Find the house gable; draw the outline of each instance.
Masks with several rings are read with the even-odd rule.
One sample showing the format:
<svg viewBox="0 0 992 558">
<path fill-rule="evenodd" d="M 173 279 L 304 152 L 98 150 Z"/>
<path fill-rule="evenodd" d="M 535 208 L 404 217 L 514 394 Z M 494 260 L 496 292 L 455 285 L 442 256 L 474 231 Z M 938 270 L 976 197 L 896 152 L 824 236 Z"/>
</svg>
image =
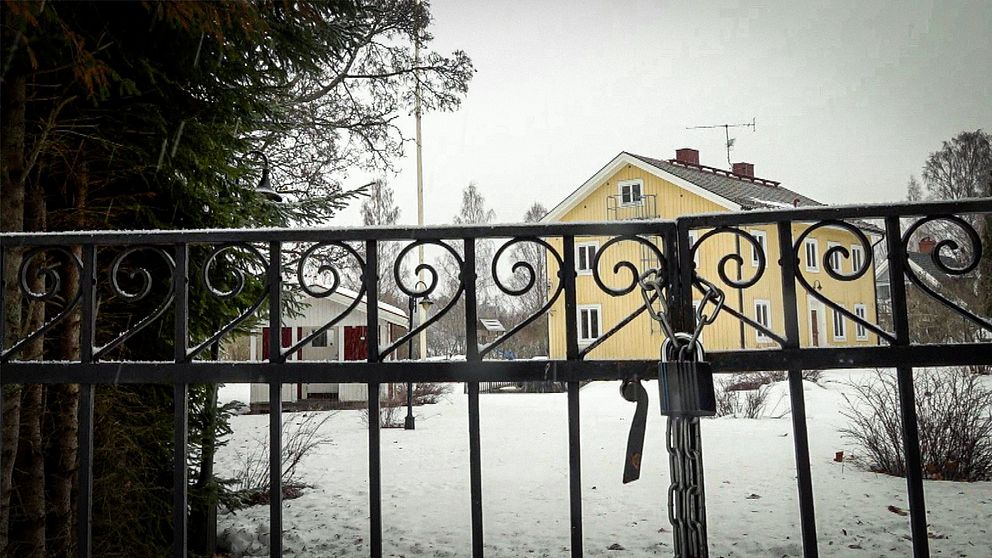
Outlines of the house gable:
<svg viewBox="0 0 992 558">
<path fill-rule="evenodd" d="M 566 220 L 579 220 L 574 210 L 582 206 L 582 202 L 593 197 L 603 197 L 618 194 L 616 180 L 626 180 L 626 176 L 617 178 L 626 169 L 634 168 L 652 176 L 658 180 L 685 191 L 708 202 L 706 211 L 719 211 L 723 210 L 736 211 L 741 210 L 742 206 L 732 201 L 708 191 L 683 178 L 679 177 L 640 159 L 626 152 L 622 152 L 575 190 L 544 217 L 541 222 L 554 222 Z M 664 211 L 659 207 L 659 217 L 673 218 L 681 214 Z M 606 219 L 604 206 L 603 213 L 598 216 L 592 216 L 594 220 Z M 646 188 L 643 194 L 648 195 L 660 192 L 653 192 Z M 665 202 L 659 194 L 659 206 Z"/>
</svg>

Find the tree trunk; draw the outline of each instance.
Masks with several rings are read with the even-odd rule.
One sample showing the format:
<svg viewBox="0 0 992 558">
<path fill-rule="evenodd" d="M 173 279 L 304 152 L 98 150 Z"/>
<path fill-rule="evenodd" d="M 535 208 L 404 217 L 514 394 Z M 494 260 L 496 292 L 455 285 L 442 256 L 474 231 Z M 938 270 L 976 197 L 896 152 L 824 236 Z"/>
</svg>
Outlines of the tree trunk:
<svg viewBox="0 0 992 558">
<path fill-rule="evenodd" d="M 21 512 L 12 519 L 9 556 L 23 556 L 29 558 L 42 558 L 46 557 L 45 523 L 44 462 L 41 432 L 41 419 L 43 410 L 44 386 L 36 384 L 30 384 L 23 387 L 19 443 L 13 476 L 13 485 L 17 487 L 16 492 L 17 496 L 15 504 Z"/>
<path fill-rule="evenodd" d="M 20 516 L 11 525 L 11 536 L 17 539 L 12 554 L 31 558 L 47 556 L 46 541 L 45 463 L 42 435 L 42 422 L 44 411 L 44 386 L 24 385 L 21 404 L 19 441 L 12 479 L 12 485 L 17 487 L 16 493 Z M 46 208 L 43 187 L 39 184 L 34 184 L 25 192 L 25 230 L 42 231 L 46 229 Z M 28 304 L 28 317 L 25 331 L 35 331 L 41 328 L 45 322 L 45 301 L 33 301 Z M 26 360 L 41 359 L 44 347 L 43 334 L 24 348 L 21 357 Z M 31 291 L 45 293 L 46 287 L 44 276 L 37 273 L 28 274 Z"/>
<path fill-rule="evenodd" d="M 21 386 L 3 386 L 3 412 L 2 452 L 0 456 L 0 462 L 2 462 L 2 479 L 0 479 L 0 490 L 2 490 L 0 505 L 0 556 L 9 556 L 13 555 L 7 551 L 8 541 L 8 530 L 10 522 L 11 485 L 13 466 L 17 453 L 20 423 Z"/>
<path fill-rule="evenodd" d="M 74 547 L 74 540 L 72 496 L 77 468 L 79 384 L 57 384 L 49 387 L 46 408 L 46 482 L 48 507 L 47 528 L 49 555 L 53 557 L 68 557 Z M 67 317 L 59 333 L 59 355 L 62 360 L 75 361 L 80 358 L 80 340 L 81 306 Z M 75 198 L 67 201 L 75 210 L 66 224 L 70 230 L 81 230 L 85 228 L 84 215 L 88 193 L 88 173 L 84 162 L 75 175 L 75 191 L 69 194 Z M 62 297 L 67 303 L 77 296 L 81 283 L 81 270 L 67 262 L 62 285 Z M 69 249 L 75 258 L 82 258 L 81 246 L 74 246 Z"/>
<path fill-rule="evenodd" d="M 46 402 L 48 417 L 45 434 L 46 446 L 45 464 L 47 496 L 47 544 L 50 557 L 69 557 L 74 546 L 73 513 L 72 497 L 77 466 L 78 441 L 77 437 L 78 423 L 79 384 L 56 384 L 49 387 Z"/>
<path fill-rule="evenodd" d="M 7 232 L 23 231 L 24 227 L 24 192 L 23 183 L 26 77 L 10 70 L 8 79 L 3 82 L 0 97 L 0 152 L 0 201 L 0 230 Z M 21 394 L 19 386 L 6 386 L 4 391 L 3 408 L 2 452 L 0 452 L 0 552 L 6 549 L 10 517 L 11 477 L 18 444 L 20 405 Z M 5 249 L 2 268 L 3 288 L 2 296 L 5 316 L 4 338 L 0 340 L 0 347 L 8 347 L 20 337 L 22 313 L 22 299 L 17 280 L 17 272 L 20 265 L 22 250 L 18 248 Z"/>
</svg>

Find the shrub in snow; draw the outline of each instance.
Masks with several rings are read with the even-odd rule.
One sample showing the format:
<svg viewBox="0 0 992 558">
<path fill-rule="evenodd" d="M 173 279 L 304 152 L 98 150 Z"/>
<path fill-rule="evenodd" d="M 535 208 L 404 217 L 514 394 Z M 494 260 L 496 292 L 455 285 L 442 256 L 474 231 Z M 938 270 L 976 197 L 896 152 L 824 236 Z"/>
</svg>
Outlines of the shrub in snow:
<svg viewBox="0 0 992 558">
<path fill-rule="evenodd" d="M 380 400 L 379 421 L 380 428 L 400 428 L 404 427 L 406 402 L 405 391 L 402 395 L 396 395 L 390 398 Z M 369 421 L 369 410 L 367 407 L 362 409 L 361 414 L 363 423 L 368 427 Z M 416 394 L 414 399 L 416 402 Z"/>
<path fill-rule="evenodd" d="M 739 373 L 731 374 L 729 380 L 721 383 L 727 391 L 749 391 L 756 390 L 763 386 L 786 379 L 786 373 L 781 371 L 759 371 L 761 372 Z"/>
<path fill-rule="evenodd" d="M 960 368 L 916 369 L 914 380 L 922 462 L 925 477 L 933 479 L 968 481 L 992 480 L 992 385 L 965 369 Z M 877 371 L 869 382 L 850 384 L 854 391 L 853 400 L 845 395 L 848 407 L 841 413 L 852 422 L 842 433 L 857 443 L 864 454 L 855 458 L 873 471 L 899 476 L 906 475 L 898 393 L 895 374 Z"/>
<path fill-rule="evenodd" d="M 331 441 L 329 437 L 321 433 L 323 427 L 337 411 L 286 413 L 283 418 L 282 431 L 282 478 L 283 498 L 288 499 L 299 497 L 306 485 L 297 479 L 297 467 L 304 457 L 318 447 Z M 263 435 L 254 439 L 245 453 L 237 452 L 240 466 L 235 475 L 234 484 L 240 498 L 239 507 L 243 507 L 268 503 L 270 482 L 269 438 L 267 430 Z"/>
<path fill-rule="evenodd" d="M 451 391 L 451 385 L 446 383 L 426 382 L 424 383 L 418 383 L 414 385 L 413 402 L 414 405 L 434 404 L 439 402 L 444 396 Z"/>
<path fill-rule="evenodd" d="M 716 382 L 716 416 L 730 416 L 742 418 L 759 418 L 764 415 L 769 394 L 768 381 L 760 382 L 759 376 L 766 373 L 758 374 L 732 374 L 729 379 L 723 378 Z"/>
</svg>

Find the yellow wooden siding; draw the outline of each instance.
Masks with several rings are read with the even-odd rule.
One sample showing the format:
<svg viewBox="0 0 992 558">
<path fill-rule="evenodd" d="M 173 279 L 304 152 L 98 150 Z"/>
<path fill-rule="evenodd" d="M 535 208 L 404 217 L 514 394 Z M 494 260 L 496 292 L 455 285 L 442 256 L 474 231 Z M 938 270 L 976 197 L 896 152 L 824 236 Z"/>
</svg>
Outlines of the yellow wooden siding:
<svg viewBox="0 0 992 558">
<path fill-rule="evenodd" d="M 727 294 L 726 304 L 755 320 L 755 300 L 767 300 L 770 304 L 771 330 L 784 337 L 784 318 L 777 232 L 776 225 L 743 227 L 747 231 L 761 231 L 765 233 L 767 264 L 764 274 L 757 283 L 742 292 L 722 284 L 717 271 L 720 260 L 738 252 L 738 237 L 728 233 L 715 234 L 703 241 L 698 252 L 699 273 L 723 288 Z M 684 215 L 727 211 L 715 203 L 681 188 L 633 165 L 626 165 L 566 214 L 561 221 L 607 221 L 607 197 L 617 195 L 620 180 L 643 179 L 642 194 L 656 196 L 658 218 L 673 219 Z M 838 242 L 849 249 L 858 242 L 850 232 L 836 228 L 820 228 L 810 236 L 819 242 L 820 271 L 807 271 L 801 258 L 799 271 L 805 274 L 811 284 L 818 280 L 822 294 L 853 312 L 855 304 L 865 304 L 867 321 L 875 322 L 874 268 L 858 280 L 844 282 L 833 279 L 824 271 L 822 261 L 829 242 Z M 645 312 L 588 354 L 591 359 L 633 359 L 656 358 L 663 336 Z M 576 279 L 576 293 L 578 306 L 597 305 L 601 308 L 599 333 L 604 333 L 638 308 L 644 301 L 638 289 L 619 297 L 609 296 L 597 286 L 591 274 L 579 274 Z M 632 281 L 631 272 L 623 268 L 614 273 L 614 267 L 618 262 L 631 261 L 641 270 L 650 265 L 641 261 L 645 251 L 634 242 L 623 242 L 609 247 L 601 256 L 600 275 L 607 287 L 618 288 L 627 286 Z M 714 323 L 705 329 L 702 338 L 707 350 L 730 350 L 742 348 L 741 322 L 724 311 Z M 875 336 L 869 332 L 865 339 L 857 339 L 855 324 L 848 320 L 846 324 L 847 335 L 844 341 L 834 340 L 832 333 L 832 311 L 820 312 L 820 345 L 864 345 L 877 343 Z M 549 321 L 551 358 L 565 358 L 564 296 L 552 306 Z M 797 283 L 798 314 L 802 345 L 810 345 L 811 331 L 806 290 Z M 745 280 L 754 276 L 757 267 L 752 264 L 751 246 L 745 239 L 739 239 L 739 254 L 744 261 L 739 271 Z M 759 339 L 754 329 L 746 324 L 743 329 L 743 348 L 774 348 L 779 345 L 770 339 Z M 576 237 L 576 246 L 589 242 L 598 242 L 600 250 L 608 238 Z M 725 268 L 729 277 L 736 279 L 739 268 L 735 262 L 728 261 Z M 842 259 L 841 273 L 851 273 L 851 259 Z M 808 225 L 794 224 L 793 237 L 798 238 Z M 557 270 L 551 262 L 548 277 L 556 278 Z M 552 245 L 561 252 L 561 241 L 551 241 Z M 694 234 L 701 239 L 707 231 L 701 230 Z M 660 249 L 661 241 L 655 237 L 654 242 Z M 694 291 L 694 299 L 700 299 L 699 293 Z"/>
</svg>

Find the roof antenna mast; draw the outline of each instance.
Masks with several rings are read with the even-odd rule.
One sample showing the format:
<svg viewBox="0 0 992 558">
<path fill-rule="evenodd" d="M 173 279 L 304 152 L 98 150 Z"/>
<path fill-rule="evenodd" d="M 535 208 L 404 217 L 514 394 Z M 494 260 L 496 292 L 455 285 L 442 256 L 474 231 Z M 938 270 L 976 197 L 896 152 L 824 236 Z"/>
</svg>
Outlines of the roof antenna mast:
<svg viewBox="0 0 992 558">
<path fill-rule="evenodd" d="M 737 138 L 730 138 L 729 133 L 729 128 L 751 128 L 752 132 L 756 131 L 756 118 L 753 117 L 751 123 L 704 125 L 687 127 L 686 130 L 701 129 L 705 129 L 724 128 L 725 132 L 727 155 L 728 168 L 732 168 L 730 153 L 733 146 Z"/>
</svg>

